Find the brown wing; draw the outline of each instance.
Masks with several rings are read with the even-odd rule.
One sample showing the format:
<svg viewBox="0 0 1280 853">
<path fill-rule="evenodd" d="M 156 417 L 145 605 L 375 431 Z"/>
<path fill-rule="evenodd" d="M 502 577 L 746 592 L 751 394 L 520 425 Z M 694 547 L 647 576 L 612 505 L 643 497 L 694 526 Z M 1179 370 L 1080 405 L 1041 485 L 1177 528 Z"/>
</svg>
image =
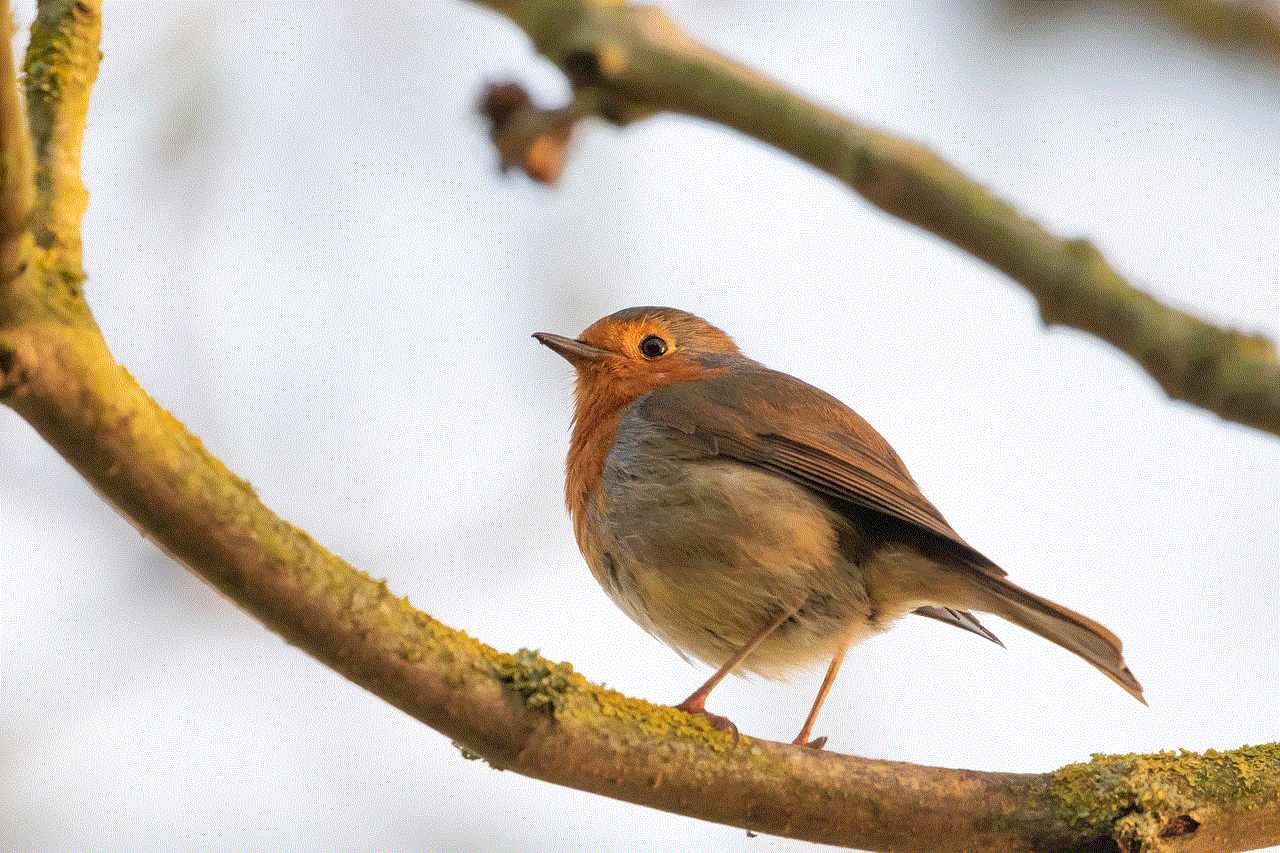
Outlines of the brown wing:
<svg viewBox="0 0 1280 853">
<path fill-rule="evenodd" d="M 952 545 L 956 556 L 974 569 L 1001 575 L 1005 573 L 965 542 L 918 489 L 898 455 L 866 421 L 834 397 L 795 378 L 754 364 L 704 379 L 665 386 L 638 400 L 636 414 L 667 429 L 670 437 L 687 445 L 781 474 L 828 498 L 865 508 L 910 525 Z"/>
</svg>

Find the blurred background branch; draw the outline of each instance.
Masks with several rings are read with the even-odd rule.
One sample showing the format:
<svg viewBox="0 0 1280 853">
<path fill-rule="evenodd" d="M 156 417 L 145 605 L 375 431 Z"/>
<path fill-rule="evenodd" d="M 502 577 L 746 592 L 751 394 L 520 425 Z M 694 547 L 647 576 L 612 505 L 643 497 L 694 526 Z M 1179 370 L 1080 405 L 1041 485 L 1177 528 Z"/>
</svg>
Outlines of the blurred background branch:
<svg viewBox="0 0 1280 853">
<path fill-rule="evenodd" d="M 1088 240 L 1058 238 L 922 145 L 852 121 L 804 98 L 747 67 L 689 38 L 660 8 L 589 0 L 539 2 L 480 0 L 511 18 L 566 75 L 576 93 L 589 93 L 598 116 L 623 125 L 664 109 L 714 121 L 780 148 L 842 181 L 878 207 L 943 237 L 1016 280 L 1036 299 L 1044 323 L 1065 325 L 1096 335 L 1136 360 L 1171 398 L 1189 402 L 1229 419 L 1280 435 L 1280 367 L 1274 343 L 1264 336 L 1216 326 L 1192 314 L 1165 305 L 1126 281 Z M 583 109 L 540 110 L 512 84 L 490 88 L 481 104 L 504 164 L 520 163 L 536 180 L 553 181 L 561 163 L 569 126 Z"/>
<path fill-rule="evenodd" d="M 1148 0 L 1152 5 L 1171 17 L 1198 37 L 1215 47 L 1233 49 L 1255 49 L 1264 53 L 1273 64 L 1280 65 L 1280 8 L 1274 0 Z"/>
</svg>

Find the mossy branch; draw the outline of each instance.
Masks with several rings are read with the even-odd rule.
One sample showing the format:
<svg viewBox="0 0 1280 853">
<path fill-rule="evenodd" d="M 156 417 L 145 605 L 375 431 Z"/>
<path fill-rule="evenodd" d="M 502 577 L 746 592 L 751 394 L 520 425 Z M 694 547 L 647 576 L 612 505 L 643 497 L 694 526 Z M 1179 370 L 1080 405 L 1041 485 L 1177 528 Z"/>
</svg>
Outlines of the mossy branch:
<svg viewBox="0 0 1280 853">
<path fill-rule="evenodd" d="M 1121 844 L 1129 851 L 1161 849 L 1223 851 L 1280 843 L 1280 746 L 1244 748 L 1225 754 L 1109 757 L 1049 774 L 982 773 L 862 759 L 742 737 L 738 742 L 699 719 L 606 690 L 532 652 L 504 655 L 416 610 L 377 581 L 345 564 L 264 506 L 250 487 L 223 466 L 115 362 L 93 322 L 80 290 L 78 219 L 84 200 L 78 172 L 79 145 L 97 50 L 98 6 L 82 2 L 42 4 L 28 64 L 29 82 L 39 66 L 40 96 L 30 98 L 32 141 L 13 113 L 18 100 L 12 65 L 0 66 L 1 220 L 9 277 L 0 293 L 0 399 L 26 419 L 112 504 L 162 548 L 289 642 L 457 742 L 465 753 L 526 775 L 653 807 L 763 832 L 873 850 L 1083 851 Z M 36 168 L 24 168 L 24 149 L 36 152 Z"/>
<path fill-rule="evenodd" d="M 89 197 L 80 177 L 80 152 L 91 91 L 101 56 L 99 48 L 101 17 L 99 5 L 78 0 L 41 0 L 31 28 L 31 37 L 24 61 L 25 86 L 31 132 L 37 157 L 36 186 L 39 198 L 34 228 L 38 245 L 59 248 L 56 257 L 65 267 L 65 274 L 83 281 L 80 262 L 80 223 Z"/>
<path fill-rule="evenodd" d="M 1133 358 L 1173 398 L 1195 404 L 1228 419 L 1280 435 L 1280 367 L 1274 343 L 1264 337 L 1215 326 L 1191 314 L 1166 306 L 1125 280 L 1087 240 L 1058 238 L 922 145 L 861 124 L 811 102 L 749 68 L 690 39 L 660 8 L 599 0 L 477 0 L 509 17 L 527 33 L 536 48 L 561 68 L 575 89 L 574 101 L 567 110 L 541 111 L 507 92 L 508 109 L 494 112 L 492 91 L 484 106 L 494 121 L 493 137 L 506 163 L 522 163 L 521 149 L 543 162 L 556 162 L 555 141 L 567 138 L 564 125 L 588 111 L 621 125 L 666 110 L 714 121 L 772 145 L 833 176 L 888 213 L 937 234 L 1009 276 L 1025 288 L 1037 302 L 1043 323 L 1069 326 L 1098 336 Z"/>
</svg>

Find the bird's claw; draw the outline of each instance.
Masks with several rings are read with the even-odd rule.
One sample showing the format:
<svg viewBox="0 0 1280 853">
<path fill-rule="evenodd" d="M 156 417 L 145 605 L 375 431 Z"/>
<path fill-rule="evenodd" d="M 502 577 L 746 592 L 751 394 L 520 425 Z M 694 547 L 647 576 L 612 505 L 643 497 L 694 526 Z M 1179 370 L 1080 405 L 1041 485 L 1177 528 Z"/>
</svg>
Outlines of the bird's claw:
<svg viewBox="0 0 1280 853">
<path fill-rule="evenodd" d="M 822 750 L 828 740 L 828 736 L 821 736 L 805 742 L 798 738 L 792 743 L 795 745 L 799 745 L 811 748 L 817 750 Z"/>
<path fill-rule="evenodd" d="M 719 731 L 733 735 L 734 745 L 736 746 L 741 736 L 736 725 L 726 717 L 714 714 L 708 711 L 703 707 L 687 707 L 683 704 L 675 706 L 676 709 L 702 718 L 708 722 L 711 726 Z"/>
</svg>

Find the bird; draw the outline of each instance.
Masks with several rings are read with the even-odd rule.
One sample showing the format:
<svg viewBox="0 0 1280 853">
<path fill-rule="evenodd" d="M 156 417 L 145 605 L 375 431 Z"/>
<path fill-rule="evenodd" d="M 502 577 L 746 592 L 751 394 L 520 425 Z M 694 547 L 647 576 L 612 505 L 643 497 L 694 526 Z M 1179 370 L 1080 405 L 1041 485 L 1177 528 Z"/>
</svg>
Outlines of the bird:
<svg viewBox="0 0 1280 853">
<path fill-rule="evenodd" d="M 744 356 L 726 333 L 697 316 L 674 308 L 646 306 L 623 309 L 594 322 L 575 339 L 543 332 L 532 336 L 568 361 L 576 372 L 571 435 L 565 469 L 565 497 L 578 546 L 594 578 L 630 618 L 681 655 L 715 667 L 714 674 L 677 707 L 738 736 L 733 722 L 706 709 L 708 695 L 730 672 L 776 679 L 826 663 L 826 674 L 795 743 L 822 749 L 828 739 L 809 737 L 848 648 L 910 613 L 933 618 L 1002 644 L 970 611 L 995 614 L 1076 653 L 1145 705 L 1142 688 L 1125 663 L 1120 640 L 1104 626 L 1007 581 L 1006 572 L 965 542 L 921 492 L 897 453 L 864 419 L 829 393 Z"/>
</svg>

